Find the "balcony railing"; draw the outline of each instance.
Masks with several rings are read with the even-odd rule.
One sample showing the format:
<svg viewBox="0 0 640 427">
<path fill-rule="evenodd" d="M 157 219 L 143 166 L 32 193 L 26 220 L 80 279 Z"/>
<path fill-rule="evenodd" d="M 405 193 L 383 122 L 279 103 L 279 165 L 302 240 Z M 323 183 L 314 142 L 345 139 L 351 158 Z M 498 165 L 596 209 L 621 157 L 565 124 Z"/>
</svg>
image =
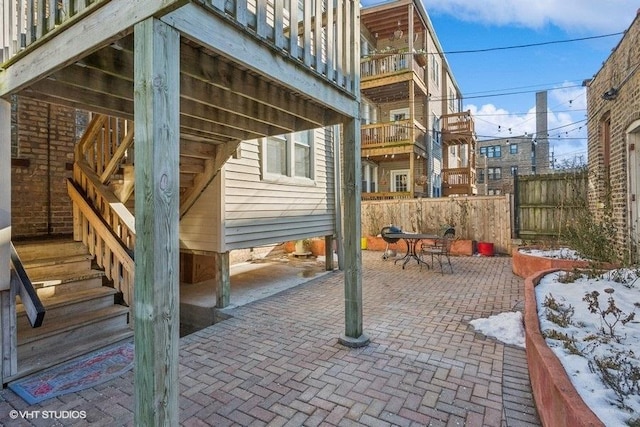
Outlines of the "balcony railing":
<svg viewBox="0 0 640 427">
<path fill-rule="evenodd" d="M 403 199 L 407 199 L 412 198 L 411 192 L 373 192 L 369 193 L 363 192 L 361 198 L 363 200 L 384 200 Z"/>
<path fill-rule="evenodd" d="M 444 169 L 442 172 L 442 178 L 443 186 L 469 186 L 475 184 L 476 178 L 476 171 L 467 167 L 465 168 L 458 168 Z"/>
<path fill-rule="evenodd" d="M 414 55 L 407 53 L 397 53 L 385 55 L 376 54 L 371 57 L 364 58 L 361 63 L 361 79 L 372 77 L 380 77 L 406 71 L 412 69 L 416 74 L 422 78 L 424 73 L 424 69 L 415 58 Z"/>
<path fill-rule="evenodd" d="M 451 114 L 443 115 L 441 119 L 442 131 L 443 133 L 458 134 L 463 134 L 474 133 L 475 131 L 474 121 L 473 120 L 470 111 L 455 113 Z"/>
<path fill-rule="evenodd" d="M 358 90 L 357 67 L 359 63 L 359 57 L 356 51 L 359 37 L 359 4 L 350 0 L 301 0 L 293 3 L 296 7 L 291 8 L 287 0 L 197 0 L 199 4 L 225 19 L 232 21 L 239 31 L 250 33 L 260 42 L 272 45 L 275 50 L 290 57 L 352 93 Z M 55 33 L 58 29 L 82 18 L 99 7 L 104 7 L 111 2 L 127 2 L 131 0 L 0 0 L 2 18 L 0 29 L 0 64 L 4 63 L 33 44 Z M 161 7 L 168 11 L 171 1 L 167 0 Z M 183 0 L 175 0 L 176 5 L 180 5 Z M 143 8 L 146 2 L 136 2 Z"/>
<path fill-rule="evenodd" d="M 0 64 L 4 63 L 21 51 L 53 31 L 59 26 L 70 21 L 79 19 L 110 0 L 0 0 L 0 9 L 3 18 L 0 34 Z"/>
<path fill-rule="evenodd" d="M 410 144 L 415 143 L 421 145 L 424 143 L 425 129 L 419 124 L 411 120 L 402 120 L 398 121 L 363 125 L 361 128 L 361 134 L 362 148 L 373 148 L 390 145 Z"/>
</svg>

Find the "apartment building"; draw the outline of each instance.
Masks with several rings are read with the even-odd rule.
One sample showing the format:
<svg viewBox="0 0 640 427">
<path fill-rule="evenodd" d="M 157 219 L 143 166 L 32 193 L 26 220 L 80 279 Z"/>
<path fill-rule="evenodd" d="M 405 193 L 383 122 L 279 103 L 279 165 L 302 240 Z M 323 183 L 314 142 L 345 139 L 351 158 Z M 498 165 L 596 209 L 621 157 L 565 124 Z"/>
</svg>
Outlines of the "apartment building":
<svg viewBox="0 0 640 427">
<path fill-rule="evenodd" d="M 366 200 L 463 195 L 475 194 L 475 137 L 473 120 L 469 112 L 462 112 L 462 95 L 448 63 L 429 17 L 420 0 L 400 0 L 383 3 L 361 9 L 361 22 L 362 170 L 362 198 Z"/>
<path fill-rule="evenodd" d="M 514 176 L 521 175 L 543 174 L 550 172 L 547 110 L 547 92 L 537 92 L 536 97 L 536 130 L 535 134 L 508 135 L 504 137 L 478 141 L 478 167 L 477 174 L 478 194 L 485 195 L 496 195 L 514 192 Z M 510 133 L 510 129 L 504 129 L 505 133 Z"/>
</svg>

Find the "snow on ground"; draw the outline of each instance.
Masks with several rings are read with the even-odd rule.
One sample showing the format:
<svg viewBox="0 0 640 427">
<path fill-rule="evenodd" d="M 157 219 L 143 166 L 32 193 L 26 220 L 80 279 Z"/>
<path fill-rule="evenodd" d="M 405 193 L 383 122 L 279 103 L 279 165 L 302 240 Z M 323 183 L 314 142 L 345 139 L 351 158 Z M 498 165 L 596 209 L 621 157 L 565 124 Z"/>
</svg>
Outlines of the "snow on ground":
<svg viewBox="0 0 640 427">
<path fill-rule="evenodd" d="M 477 319 L 468 322 L 477 330 L 485 335 L 493 337 L 507 344 L 515 345 L 524 348 L 525 346 L 525 339 L 523 325 L 523 317 L 521 312 L 507 312 L 485 318 Z"/>
<path fill-rule="evenodd" d="M 572 249 L 566 248 L 550 249 L 546 250 L 542 249 L 522 248 L 518 251 L 534 256 L 549 258 L 563 259 L 576 260 L 587 260 L 580 256 L 578 252 Z"/>
<path fill-rule="evenodd" d="M 574 386 L 584 401 L 607 426 L 627 426 L 630 420 L 640 420 L 640 306 L 640 270 L 613 270 L 593 278 L 582 277 L 571 283 L 560 283 L 558 279 L 562 273 L 558 272 L 544 276 L 536 288 L 540 328 L 543 333 L 555 330 L 575 339 L 575 346 L 583 355 L 576 355 L 565 348 L 563 341 L 547 338 L 546 342 L 562 363 Z M 521 312 L 508 312 L 470 322 L 478 331 L 506 343 L 524 347 L 524 332 Z M 608 370 L 621 388 L 635 388 L 634 392 L 623 398 L 606 386 L 599 375 L 595 373 L 593 357 L 601 357 L 620 355 L 629 362 L 627 366 L 634 374 L 620 375 L 620 371 Z M 557 303 L 567 308 L 571 307 L 573 312 L 569 315 L 570 321 L 566 328 L 547 320 L 545 300 L 550 294 Z M 538 256 L 570 258 L 571 250 L 535 251 Z M 590 312 L 588 302 L 584 300 L 585 295 L 594 291 L 599 293 L 597 299 L 600 310 Z M 610 296 L 613 300 L 613 306 L 620 310 L 617 324 L 609 300 Z M 621 320 L 638 311 L 636 318 L 623 324 Z M 614 337 L 610 336 L 610 329 L 604 321 L 614 325 Z"/>
</svg>

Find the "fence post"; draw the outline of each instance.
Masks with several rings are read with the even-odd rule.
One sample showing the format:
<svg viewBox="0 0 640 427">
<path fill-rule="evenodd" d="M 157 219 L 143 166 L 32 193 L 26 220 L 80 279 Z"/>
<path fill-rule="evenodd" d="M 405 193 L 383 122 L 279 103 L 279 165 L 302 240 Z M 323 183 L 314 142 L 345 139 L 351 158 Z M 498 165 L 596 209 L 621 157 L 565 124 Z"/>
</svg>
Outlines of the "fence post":
<svg viewBox="0 0 640 427">
<path fill-rule="evenodd" d="M 514 189 L 512 203 L 512 238 L 519 238 L 520 227 L 519 212 L 519 195 L 520 191 L 518 174 L 515 174 L 513 178 L 513 185 Z"/>
</svg>

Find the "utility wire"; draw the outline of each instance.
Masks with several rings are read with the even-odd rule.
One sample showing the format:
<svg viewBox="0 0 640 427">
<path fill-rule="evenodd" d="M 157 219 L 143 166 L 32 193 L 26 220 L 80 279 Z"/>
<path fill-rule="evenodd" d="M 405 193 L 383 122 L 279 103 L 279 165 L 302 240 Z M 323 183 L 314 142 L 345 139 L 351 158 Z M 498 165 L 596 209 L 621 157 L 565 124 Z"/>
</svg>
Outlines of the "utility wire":
<svg viewBox="0 0 640 427">
<path fill-rule="evenodd" d="M 620 32 L 594 36 L 579 38 L 535 43 L 527 44 L 498 47 L 478 49 L 468 50 L 450 51 L 435 53 L 430 53 L 433 54 L 443 55 L 474 53 L 479 53 L 502 50 L 516 49 L 533 47 L 546 45 L 566 43 L 589 40 L 597 39 L 621 35 L 625 33 L 625 31 Z"/>
</svg>

